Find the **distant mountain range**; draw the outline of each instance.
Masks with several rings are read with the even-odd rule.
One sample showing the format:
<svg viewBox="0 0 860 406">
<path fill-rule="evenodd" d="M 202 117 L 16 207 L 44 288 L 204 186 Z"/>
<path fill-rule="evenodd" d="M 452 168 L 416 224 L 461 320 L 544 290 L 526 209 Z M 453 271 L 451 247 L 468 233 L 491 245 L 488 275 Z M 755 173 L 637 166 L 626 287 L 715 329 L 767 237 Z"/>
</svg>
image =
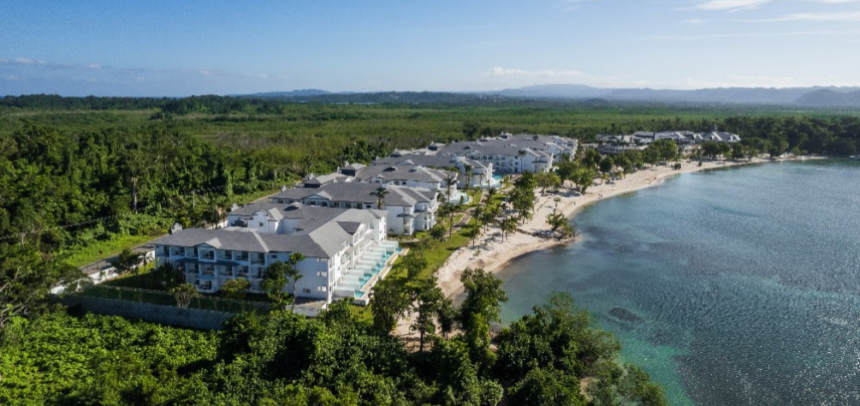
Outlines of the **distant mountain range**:
<svg viewBox="0 0 860 406">
<path fill-rule="evenodd" d="M 542 85 L 497 91 L 473 92 L 332 92 L 316 89 L 310 89 L 242 95 L 241 97 L 329 103 L 468 103 L 475 102 L 494 103 L 507 101 L 528 100 L 585 101 L 594 103 L 609 102 L 621 102 L 677 104 L 767 105 L 818 108 L 860 108 L 860 88 L 852 87 L 759 88 L 720 88 L 689 90 L 674 90 L 641 88 L 619 89 L 599 88 L 582 85 Z"/>
</svg>

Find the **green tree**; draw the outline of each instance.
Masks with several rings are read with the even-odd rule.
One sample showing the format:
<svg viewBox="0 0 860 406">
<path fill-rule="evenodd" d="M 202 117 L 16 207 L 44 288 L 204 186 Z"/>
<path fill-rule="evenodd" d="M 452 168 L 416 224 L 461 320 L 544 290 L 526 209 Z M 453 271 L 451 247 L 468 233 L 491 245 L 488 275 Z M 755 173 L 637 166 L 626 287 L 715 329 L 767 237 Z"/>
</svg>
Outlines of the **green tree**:
<svg viewBox="0 0 860 406">
<path fill-rule="evenodd" d="M 222 285 L 221 290 L 225 293 L 227 297 L 234 299 L 244 299 L 247 293 L 250 288 L 250 284 L 247 279 L 241 278 L 235 278 L 227 281 Z"/>
<path fill-rule="evenodd" d="M 424 250 L 416 246 L 415 248 L 411 249 L 407 255 L 405 255 L 400 263 L 407 272 L 407 277 L 411 280 L 418 278 L 418 275 L 427 267 L 428 263 Z"/>
<path fill-rule="evenodd" d="M 579 389 L 579 380 L 572 376 L 563 374 L 553 370 L 547 370 L 537 367 L 530 370 L 522 380 L 510 387 L 508 400 L 511 404 L 528 405 L 586 406 L 588 402 Z"/>
<path fill-rule="evenodd" d="M 396 326 L 398 319 L 408 312 L 410 305 L 410 298 L 400 284 L 391 283 L 383 281 L 382 283 L 378 283 L 373 289 L 373 295 L 370 302 L 370 308 L 372 316 L 372 323 L 375 330 L 381 333 L 387 334 L 391 332 Z"/>
<path fill-rule="evenodd" d="M 581 168 L 577 173 L 577 179 L 576 184 L 578 185 L 580 192 L 584 195 L 589 187 L 593 185 L 595 174 L 591 169 L 585 168 Z"/>
<path fill-rule="evenodd" d="M 480 123 L 473 121 L 468 121 L 463 123 L 462 130 L 464 137 L 468 140 L 472 140 L 477 139 L 481 127 Z"/>
<path fill-rule="evenodd" d="M 198 297 L 200 295 L 198 291 L 194 285 L 187 283 L 183 283 L 169 290 L 174 295 L 178 308 L 187 308 L 190 304 L 193 298 Z"/>
<path fill-rule="evenodd" d="M 445 227 L 440 224 L 436 224 L 431 228 L 430 233 L 431 238 L 436 239 L 434 240 L 440 241 L 444 240 L 445 237 L 447 232 L 445 228 Z"/>
<path fill-rule="evenodd" d="M 379 186 L 375 191 L 371 193 L 371 195 L 377 198 L 377 208 L 380 210 L 384 209 L 384 200 L 386 196 L 389 192 L 386 187 L 382 186 Z"/>
<path fill-rule="evenodd" d="M 452 188 L 457 185 L 457 181 L 455 177 L 451 176 L 449 176 L 444 180 L 444 184 L 446 188 L 446 203 L 450 203 L 452 195 Z"/>
<path fill-rule="evenodd" d="M 448 203 L 446 203 L 441 205 L 437 211 L 437 216 L 443 218 L 448 218 L 449 225 L 448 230 L 448 237 L 450 238 L 452 234 L 453 230 L 454 221 L 454 217 L 458 212 L 458 206 Z"/>
<path fill-rule="evenodd" d="M 130 249 L 123 249 L 120 253 L 112 262 L 112 264 L 119 276 L 132 271 L 135 275 L 139 272 L 139 266 L 142 262 L 143 254 L 135 252 Z"/>
<path fill-rule="evenodd" d="M 28 317 L 37 315 L 45 309 L 45 298 L 56 285 L 69 285 L 84 277 L 79 270 L 56 260 L 44 258 L 31 244 L 14 244 L 0 247 L 0 333 L 5 324 L 14 317 Z"/>
<path fill-rule="evenodd" d="M 273 302 L 275 306 L 283 309 L 290 302 L 288 293 L 283 291 L 288 282 L 287 274 L 290 270 L 289 265 L 285 262 L 278 261 L 271 264 L 265 270 L 263 280 L 261 283 L 261 288 Z"/>
<path fill-rule="evenodd" d="M 612 169 L 614 165 L 614 162 L 612 158 L 613 157 L 606 155 L 600 162 L 599 166 L 599 170 L 604 173 L 609 173 Z"/>
<path fill-rule="evenodd" d="M 557 190 L 557 189 L 561 184 L 561 178 L 556 173 L 552 172 L 541 172 L 536 175 L 537 184 L 541 189 L 541 193 L 545 194 L 547 189 L 550 188 Z"/>
<path fill-rule="evenodd" d="M 501 304 L 508 301 L 507 296 L 502 287 L 502 281 L 492 274 L 481 269 L 466 268 L 460 278 L 464 286 L 466 297 L 460 308 L 459 322 L 465 331 L 465 339 L 473 359 L 488 367 L 492 364 L 493 357 L 489 350 L 490 346 L 489 331 L 490 323 L 500 322 Z"/>
<path fill-rule="evenodd" d="M 502 240 L 504 241 L 507 235 L 511 234 L 517 231 L 517 227 L 518 219 L 514 216 L 510 216 L 505 218 L 501 221 L 500 227 L 502 234 Z"/>
<path fill-rule="evenodd" d="M 304 254 L 296 252 L 291 254 L 287 263 L 289 267 L 287 269 L 286 275 L 292 283 L 292 290 L 294 298 L 293 302 L 291 305 L 291 310 L 293 310 L 295 305 L 295 297 L 297 297 L 297 284 L 300 279 L 304 276 L 298 268 L 298 264 L 305 259 Z"/>
<path fill-rule="evenodd" d="M 410 325 L 411 330 L 419 333 L 419 351 L 423 353 L 426 336 L 435 334 L 437 321 L 442 313 L 445 308 L 451 305 L 445 303 L 447 300 L 441 290 L 437 285 L 437 281 L 435 277 L 422 280 L 414 290 L 414 311 L 416 315 L 414 322 Z"/>
<path fill-rule="evenodd" d="M 579 169 L 575 161 L 566 160 L 568 161 L 562 161 L 557 164 L 556 173 L 559 178 L 561 185 L 565 185 L 566 182 L 570 181 L 576 184 L 576 174 Z"/>
<path fill-rule="evenodd" d="M 465 181 L 466 179 L 465 185 L 467 189 L 471 186 L 472 182 L 473 174 L 474 171 L 472 166 L 468 164 L 465 164 L 464 167 Z"/>
<path fill-rule="evenodd" d="M 550 227 L 551 233 L 558 233 L 561 238 L 569 237 L 574 235 L 575 231 L 569 223 L 568 219 L 564 215 L 560 213 L 555 210 L 547 216 L 546 222 Z"/>
</svg>

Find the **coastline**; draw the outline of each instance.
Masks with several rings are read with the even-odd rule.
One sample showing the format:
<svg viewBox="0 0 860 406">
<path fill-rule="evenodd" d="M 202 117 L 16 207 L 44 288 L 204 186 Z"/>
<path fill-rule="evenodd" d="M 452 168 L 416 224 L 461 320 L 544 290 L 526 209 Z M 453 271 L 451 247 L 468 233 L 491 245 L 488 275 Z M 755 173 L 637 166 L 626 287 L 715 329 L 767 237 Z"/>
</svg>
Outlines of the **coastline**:
<svg viewBox="0 0 860 406">
<path fill-rule="evenodd" d="M 517 258 L 530 253 L 566 245 L 576 240 L 560 241 L 533 236 L 533 232 L 548 229 L 544 219 L 556 208 L 571 220 L 585 207 L 600 201 L 660 184 L 670 177 L 683 174 L 734 167 L 786 161 L 755 158 L 750 161 L 710 161 L 698 166 L 698 162 L 683 162 L 681 169 L 675 170 L 668 166 L 659 166 L 638 171 L 612 183 L 592 186 L 584 196 L 569 192 L 564 186 L 561 193 L 541 195 L 539 191 L 535 212 L 531 219 L 519 226 L 519 231 L 509 236 L 502 242 L 499 228 L 493 227 L 477 239 L 474 245 L 464 246 L 453 253 L 437 272 L 438 285 L 446 297 L 454 298 L 464 290 L 459 278 L 466 268 L 482 268 L 489 272 L 495 273 Z M 823 157 L 805 157 L 801 159 L 826 159 Z M 398 327 L 398 333 L 407 333 L 409 328 L 402 330 Z M 556 206 L 555 197 L 561 198 Z"/>
</svg>

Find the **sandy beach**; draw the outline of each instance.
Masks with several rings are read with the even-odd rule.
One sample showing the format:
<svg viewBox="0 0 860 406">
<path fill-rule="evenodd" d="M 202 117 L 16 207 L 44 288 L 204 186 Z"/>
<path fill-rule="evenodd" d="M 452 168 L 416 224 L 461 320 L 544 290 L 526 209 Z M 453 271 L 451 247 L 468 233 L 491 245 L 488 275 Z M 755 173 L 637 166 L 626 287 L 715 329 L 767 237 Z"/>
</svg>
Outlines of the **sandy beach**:
<svg viewBox="0 0 860 406">
<path fill-rule="evenodd" d="M 491 272 L 496 272 L 512 260 L 527 253 L 569 243 L 533 236 L 534 231 L 549 230 L 545 218 L 556 208 L 571 220 L 579 210 L 595 202 L 655 185 L 672 176 L 687 173 L 736 166 L 774 162 L 769 160 L 756 158 L 751 161 L 733 162 L 720 161 L 704 162 L 700 167 L 697 162 L 684 162 L 678 171 L 668 166 L 659 166 L 638 171 L 612 183 L 595 185 L 589 188 L 586 194 L 579 195 L 565 187 L 558 193 L 537 194 L 538 201 L 534 215 L 519 227 L 519 232 L 509 235 L 503 242 L 498 227 L 493 227 L 471 246 L 465 246 L 454 253 L 437 272 L 439 285 L 447 297 L 453 297 L 463 290 L 459 279 L 463 269 L 479 267 Z M 560 199 L 556 207 L 555 197 Z"/>
<path fill-rule="evenodd" d="M 520 225 L 518 232 L 508 236 L 502 241 L 501 234 L 497 226 L 491 227 L 475 241 L 474 245 L 465 246 L 454 252 L 437 272 L 438 283 L 446 297 L 454 298 L 464 290 L 459 278 L 466 268 L 482 268 L 490 272 L 497 272 L 514 259 L 525 254 L 570 243 L 571 241 L 560 241 L 533 236 L 536 231 L 549 230 L 545 218 L 556 208 L 571 220 L 579 210 L 601 200 L 643 189 L 660 183 L 670 177 L 682 174 L 738 166 L 775 162 L 768 159 L 756 158 L 750 161 L 705 161 L 700 167 L 698 162 L 683 162 L 680 170 L 675 170 L 668 166 L 659 166 L 638 171 L 612 183 L 594 185 L 588 189 L 586 194 L 581 195 L 563 186 L 558 193 L 547 193 L 543 195 L 537 190 L 538 201 L 535 212 L 531 219 Z M 395 334 L 405 338 L 413 334 L 409 330 L 412 314 L 399 322 Z"/>
</svg>

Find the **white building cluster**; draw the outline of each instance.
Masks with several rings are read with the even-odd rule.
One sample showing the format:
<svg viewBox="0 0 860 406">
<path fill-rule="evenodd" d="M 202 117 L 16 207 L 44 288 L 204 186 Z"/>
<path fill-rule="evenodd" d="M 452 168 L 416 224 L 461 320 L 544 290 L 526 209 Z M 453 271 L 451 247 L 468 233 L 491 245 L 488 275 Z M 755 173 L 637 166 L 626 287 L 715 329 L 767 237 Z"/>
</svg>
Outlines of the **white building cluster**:
<svg viewBox="0 0 860 406">
<path fill-rule="evenodd" d="M 660 132 L 638 131 L 630 135 L 598 135 L 596 138 L 599 144 L 595 146 L 601 153 L 608 154 L 614 154 L 632 150 L 642 150 L 655 141 L 665 139 L 674 140 L 681 148 L 690 149 L 703 142 L 709 141 L 723 143 L 735 143 L 741 141 L 741 137 L 736 134 L 725 132 L 720 132 L 715 125 L 711 132 L 701 133 L 689 131 L 666 131 Z"/>
<path fill-rule="evenodd" d="M 494 171 L 504 173 L 541 172 L 550 170 L 555 160 L 572 158 L 576 154 L 577 140 L 555 136 L 502 134 L 498 137 L 446 145 L 434 143 L 425 149 L 407 152 L 396 151 L 389 157 L 378 159 L 368 166 L 348 162 L 335 173 L 320 176 L 310 175 L 297 188 L 284 188 L 268 202 L 233 207 L 227 217 L 226 226 L 218 229 L 173 229 L 172 234 L 154 241 L 156 265 L 171 264 L 182 271 L 186 280 L 202 292 L 210 293 L 219 291 L 227 281 L 239 278 L 249 280 L 251 292 L 262 292 L 266 269 L 274 263 L 289 261 L 291 254 L 300 253 L 305 256 L 295 267 L 302 275 L 294 289 L 291 282 L 282 289 L 301 299 L 321 304 L 319 309 L 337 298 L 351 298 L 355 303 L 368 304 L 374 283 L 384 278 L 400 251 L 396 242 L 386 240 L 388 234 L 407 235 L 431 229 L 437 223 L 436 212 L 443 198 L 453 203 L 468 197 L 458 190 L 458 186 L 494 187 Z"/>
<path fill-rule="evenodd" d="M 551 169 L 554 163 L 562 159 L 574 159 L 579 142 L 572 138 L 543 135 L 502 133 L 497 137 L 485 137 L 475 141 L 464 141 L 445 144 L 432 142 L 429 147 L 408 151 L 397 150 L 389 157 L 375 160 L 373 165 L 396 163 L 456 168 L 461 176 L 460 186 L 464 186 L 468 182 L 475 187 L 485 187 L 491 182 L 493 174 L 508 174 L 528 172 L 545 172 Z M 467 172 L 471 173 L 467 180 Z"/>
<path fill-rule="evenodd" d="M 228 216 L 227 227 L 220 229 L 180 229 L 154 242 L 156 266 L 168 263 L 183 271 L 187 282 L 193 284 L 201 292 L 217 292 L 229 279 L 244 278 L 250 282 L 252 292 L 261 292 L 266 268 L 277 262 L 287 262 L 293 253 L 301 253 L 306 257 L 295 266 L 302 275 L 293 292 L 291 283 L 283 289 L 297 297 L 328 303 L 337 298 L 350 298 L 359 303 L 367 304 L 372 286 L 387 273 L 399 250 L 396 242 L 386 240 L 386 212 L 378 210 L 311 207 L 300 204 L 258 203 L 235 208 Z"/>
</svg>

